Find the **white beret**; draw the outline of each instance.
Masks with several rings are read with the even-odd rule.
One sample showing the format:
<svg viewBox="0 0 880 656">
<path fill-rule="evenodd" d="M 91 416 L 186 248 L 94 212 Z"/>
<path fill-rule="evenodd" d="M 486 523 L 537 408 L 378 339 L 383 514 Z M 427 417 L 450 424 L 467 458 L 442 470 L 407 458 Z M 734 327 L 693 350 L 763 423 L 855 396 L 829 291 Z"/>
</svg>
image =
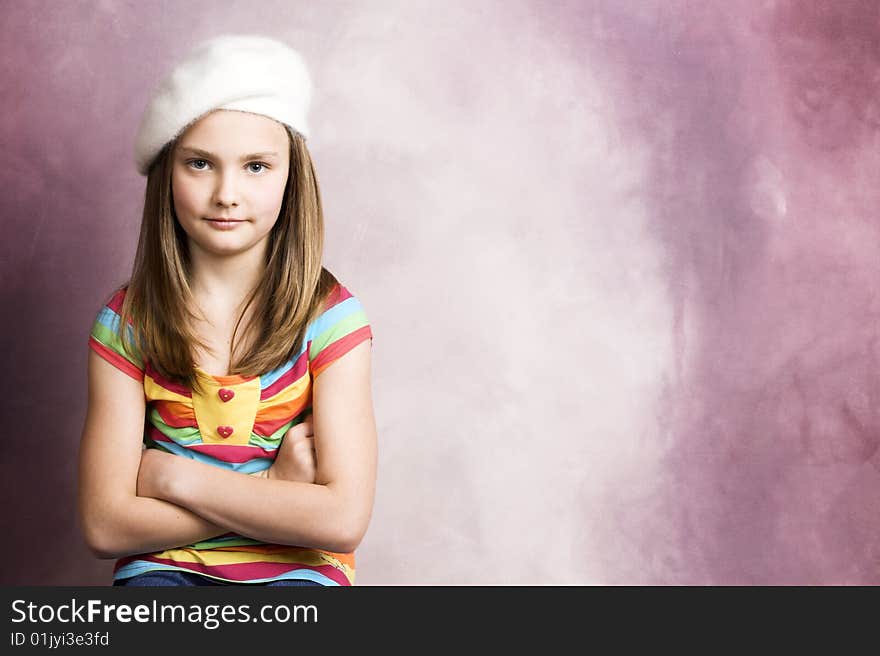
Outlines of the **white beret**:
<svg viewBox="0 0 880 656">
<path fill-rule="evenodd" d="M 200 117 L 216 109 L 238 110 L 264 115 L 287 125 L 304 137 L 308 137 L 307 116 L 312 94 L 312 85 L 308 70 L 301 56 L 294 50 L 280 41 L 260 35 L 221 35 L 197 45 L 170 71 L 153 92 L 146 107 L 135 137 L 135 164 L 140 174 L 147 175 L 151 163 L 165 145 L 174 139 Z"/>
</svg>

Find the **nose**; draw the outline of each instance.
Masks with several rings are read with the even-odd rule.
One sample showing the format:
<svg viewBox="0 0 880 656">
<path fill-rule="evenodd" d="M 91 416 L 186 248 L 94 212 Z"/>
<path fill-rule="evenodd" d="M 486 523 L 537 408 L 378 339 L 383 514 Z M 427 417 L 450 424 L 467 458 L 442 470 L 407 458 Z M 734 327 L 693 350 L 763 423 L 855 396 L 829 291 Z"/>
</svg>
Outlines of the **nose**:
<svg viewBox="0 0 880 656">
<path fill-rule="evenodd" d="M 239 201 L 236 176 L 234 170 L 228 170 L 223 172 L 218 176 L 214 195 L 216 204 L 222 206 L 237 206 Z"/>
</svg>

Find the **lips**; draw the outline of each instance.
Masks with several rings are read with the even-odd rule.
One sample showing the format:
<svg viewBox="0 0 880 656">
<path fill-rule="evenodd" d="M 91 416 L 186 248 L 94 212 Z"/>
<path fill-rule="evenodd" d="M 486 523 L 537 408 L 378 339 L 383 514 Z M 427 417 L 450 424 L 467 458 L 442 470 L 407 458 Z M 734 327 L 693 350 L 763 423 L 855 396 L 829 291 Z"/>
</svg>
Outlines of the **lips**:
<svg viewBox="0 0 880 656">
<path fill-rule="evenodd" d="M 227 231 L 236 229 L 239 224 L 246 221 L 239 219 L 209 218 L 204 219 L 210 223 L 211 223 L 212 228 L 218 230 Z"/>
<path fill-rule="evenodd" d="M 242 219 L 233 218 L 215 217 L 209 217 L 205 220 L 211 221 L 227 223 L 237 222 L 241 222 Z"/>
</svg>

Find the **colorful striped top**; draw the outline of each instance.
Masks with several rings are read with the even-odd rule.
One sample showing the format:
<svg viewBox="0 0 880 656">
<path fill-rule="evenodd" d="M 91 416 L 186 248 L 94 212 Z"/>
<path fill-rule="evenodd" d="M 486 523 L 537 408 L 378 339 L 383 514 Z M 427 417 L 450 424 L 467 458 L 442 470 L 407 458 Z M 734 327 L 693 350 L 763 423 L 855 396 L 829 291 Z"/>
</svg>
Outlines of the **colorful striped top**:
<svg viewBox="0 0 880 656">
<path fill-rule="evenodd" d="M 360 303 L 341 283 L 336 285 L 325 303 L 323 313 L 308 326 L 303 345 L 297 356 L 273 371 L 256 377 L 214 376 L 198 370 L 205 382 L 206 392 L 197 395 L 185 386 L 166 380 L 137 355 L 124 354 L 116 332 L 125 288 L 118 289 L 98 314 L 89 338 L 89 348 L 143 385 L 146 403 L 144 442 L 147 448 L 155 448 L 249 475 L 269 468 L 286 431 L 311 413 L 312 382 L 324 369 L 359 343 L 372 338 L 371 327 Z M 153 553 L 133 555 L 116 560 L 113 581 L 156 570 L 175 570 L 191 572 L 234 583 L 261 583 L 282 579 L 308 579 L 326 585 L 353 585 L 355 573 L 354 553 L 341 553 L 294 546 L 269 544 L 231 532 L 205 541 Z M 128 340 L 133 343 L 132 325 L 128 325 Z"/>
</svg>

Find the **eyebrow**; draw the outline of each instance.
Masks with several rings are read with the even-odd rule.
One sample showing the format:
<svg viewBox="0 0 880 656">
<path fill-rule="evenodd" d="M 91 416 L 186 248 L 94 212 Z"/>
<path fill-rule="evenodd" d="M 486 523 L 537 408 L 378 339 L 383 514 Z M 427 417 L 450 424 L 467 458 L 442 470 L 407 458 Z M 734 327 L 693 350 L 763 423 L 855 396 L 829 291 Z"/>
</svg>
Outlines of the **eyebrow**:
<svg viewBox="0 0 880 656">
<path fill-rule="evenodd" d="M 241 161 L 248 160 L 273 157 L 278 157 L 278 153 L 274 151 L 265 151 L 243 155 Z M 217 156 L 207 151 L 198 148 L 187 146 L 181 146 L 180 150 L 193 154 L 208 158 L 215 159 L 218 157 Z"/>
</svg>

